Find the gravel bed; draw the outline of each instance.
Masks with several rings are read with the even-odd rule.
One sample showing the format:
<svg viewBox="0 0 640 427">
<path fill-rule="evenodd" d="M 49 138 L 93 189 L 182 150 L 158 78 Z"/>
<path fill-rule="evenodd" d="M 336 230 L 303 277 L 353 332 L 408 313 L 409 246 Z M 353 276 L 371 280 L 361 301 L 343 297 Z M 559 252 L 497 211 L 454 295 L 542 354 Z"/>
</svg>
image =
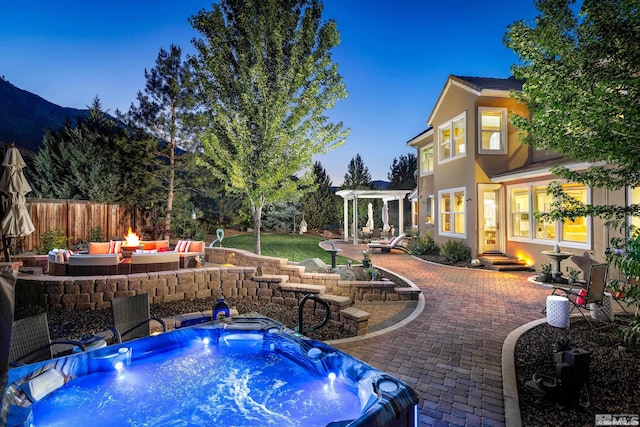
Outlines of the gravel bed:
<svg viewBox="0 0 640 427">
<path fill-rule="evenodd" d="M 67 310 L 56 309 L 47 311 L 51 339 L 77 339 L 88 334 L 94 334 L 107 330 L 109 325 L 112 325 L 112 315 L 110 309 L 98 310 Z M 240 314 L 256 312 L 282 323 L 290 329 L 294 329 L 298 322 L 298 312 L 297 307 L 227 298 L 228 305 L 237 309 Z M 184 300 L 151 305 L 151 315 L 160 318 L 201 311 L 211 310 L 217 299 L 213 298 L 192 300 Z M 313 332 L 309 331 L 309 326 L 320 322 L 322 318 L 303 313 L 303 334 L 307 337 L 323 341 L 338 339 L 353 336 L 341 325 L 330 322 Z M 15 320 L 45 311 L 41 306 L 17 306 L 15 316 Z"/>
<path fill-rule="evenodd" d="M 638 394 L 640 383 L 640 351 L 621 347 L 617 327 L 608 327 L 594 331 L 583 318 L 572 318 L 570 327 L 566 329 L 552 327 L 545 323 L 538 326 L 523 334 L 516 344 L 515 361 L 520 407 L 523 426 L 594 426 L 596 414 L 640 414 L 640 400 Z M 590 352 L 590 372 L 588 384 L 588 395 L 584 392 L 578 395 L 577 401 L 573 402 L 550 398 L 546 396 L 538 396 L 524 386 L 536 373 L 555 376 L 555 366 L 553 355 L 554 345 L 560 340 L 567 340 L 569 349 L 581 348 Z M 621 320 L 617 317 L 616 323 L 620 324 Z"/>
</svg>

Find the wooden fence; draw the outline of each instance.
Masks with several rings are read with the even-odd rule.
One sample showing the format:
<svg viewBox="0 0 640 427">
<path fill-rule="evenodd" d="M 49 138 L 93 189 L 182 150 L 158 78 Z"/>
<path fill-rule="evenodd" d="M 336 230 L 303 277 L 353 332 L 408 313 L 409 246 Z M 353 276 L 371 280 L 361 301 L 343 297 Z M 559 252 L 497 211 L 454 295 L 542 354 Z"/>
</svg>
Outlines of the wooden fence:
<svg viewBox="0 0 640 427">
<path fill-rule="evenodd" d="M 32 251 L 41 244 L 41 237 L 47 230 L 60 229 L 64 230 L 69 239 L 69 244 L 73 244 L 88 241 L 91 228 L 101 226 L 105 239 L 123 239 L 129 226 L 140 235 L 143 228 L 146 224 L 144 216 L 140 210 L 125 207 L 125 206 L 74 200 L 27 198 L 27 207 L 36 230 L 30 235 L 22 239 L 23 251 Z"/>
</svg>

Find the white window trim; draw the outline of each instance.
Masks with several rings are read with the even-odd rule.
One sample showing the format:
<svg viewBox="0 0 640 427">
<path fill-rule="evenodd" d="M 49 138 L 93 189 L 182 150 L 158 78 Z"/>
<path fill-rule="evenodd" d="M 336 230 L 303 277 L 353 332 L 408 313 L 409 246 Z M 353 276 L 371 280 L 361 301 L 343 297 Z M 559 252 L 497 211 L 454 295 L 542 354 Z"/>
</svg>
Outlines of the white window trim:
<svg viewBox="0 0 640 427">
<path fill-rule="evenodd" d="M 420 176 L 425 176 L 430 175 L 434 173 L 435 161 L 435 151 L 434 153 L 435 148 L 434 143 L 430 143 L 422 147 L 421 147 L 419 151 L 420 157 Z M 431 147 L 432 153 L 432 169 L 427 171 L 423 171 L 423 153 L 430 147 Z"/>
<path fill-rule="evenodd" d="M 443 236 L 453 237 L 460 238 L 466 238 L 467 234 L 467 220 L 468 210 L 465 205 L 464 215 L 463 219 L 465 232 L 464 233 L 446 232 L 441 229 L 443 225 L 441 219 L 442 212 L 442 208 L 441 204 L 442 194 L 448 193 L 450 196 L 453 203 L 454 195 L 457 192 L 463 192 L 463 203 L 466 203 L 466 187 L 460 187 L 458 188 L 454 188 L 443 190 L 438 191 L 438 204 L 437 208 L 438 228 L 438 235 Z M 451 217 L 452 230 L 456 229 L 455 228 L 455 223 Z M 449 214 L 453 217 L 455 211 L 452 210 Z"/>
<path fill-rule="evenodd" d="M 530 230 L 535 230 L 534 209 L 534 187 L 547 186 L 550 181 L 539 181 L 522 184 L 509 186 L 507 190 L 507 234 L 507 240 L 509 241 L 529 243 L 547 246 L 553 246 L 557 241 L 553 239 L 546 239 L 536 238 L 534 233 L 529 237 L 513 236 L 512 210 L 511 202 L 512 198 L 512 194 L 514 190 L 526 188 L 528 192 L 529 196 L 530 216 L 529 214 Z M 561 247 L 590 250 L 591 248 L 593 235 L 592 228 L 592 220 L 591 216 L 586 216 L 587 232 L 587 241 L 584 243 L 572 241 L 559 240 L 558 243 Z M 561 238 L 563 234 L 563 225 L 560 221 L 556 221 L 555 228 L 555 232 L 557 237 Z M 587 193 L 587 205 L 592 203 L 592 188 L 586 185 Z M 566 182 L 561 183 L 566 185 Z"/>
<path fill-rule="evenodd" d="M 467 115 L 466 111 L 465 111 L 446 122 L 438 127 L 437 138 L 437 145 L 434 145 L 434 150 L 437 148 L 438 164 L 445 163 L 459 158 L 466 157 L 468 152 L 468 126 Z M 460 119 L 460 118 L 464 118 L 465 127 L 464 136 L 464 144 L 465 148 L 464 153 L 460 154 L 453 155 L 446 158 L 441 158 L 441 144 L 440 137 L 442 129 L 449 127 L 451 131 L 451 145 L 450 149 L 452 153 L 455 151 L 454 148 L 453 123 L 454 122 Z"/>
<path fill-rule="evenodd" d="M 477 140 L 478 144 L 478 154 L 507 154 L 508 150 L 507 131 L 508 124 L 507 119 L 507 109 L 498 107 L 478 107 L 478 113 L 477 117 L 478 127 L 478 136 Z M 482 147 L 482 111 L 498 112 L 502 112 L 502 126 L 501 133 L 502 149 L 498 150 L 484 149 Z"/>
</svg>

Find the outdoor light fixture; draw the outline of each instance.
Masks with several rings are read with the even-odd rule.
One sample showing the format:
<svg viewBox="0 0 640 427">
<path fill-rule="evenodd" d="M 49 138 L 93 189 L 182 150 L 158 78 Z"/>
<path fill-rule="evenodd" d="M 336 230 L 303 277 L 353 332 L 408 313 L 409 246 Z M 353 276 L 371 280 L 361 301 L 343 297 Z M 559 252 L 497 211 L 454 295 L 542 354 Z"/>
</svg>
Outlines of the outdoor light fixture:
<svg viewBox="0 0 640 427">
<path fill-rule="evenodd" d="M 197 217 L 194 207 L 193 209 L 193 206 L 190 214 L 190 218 L 191 220 L 195 220 Z"/>
</svg>

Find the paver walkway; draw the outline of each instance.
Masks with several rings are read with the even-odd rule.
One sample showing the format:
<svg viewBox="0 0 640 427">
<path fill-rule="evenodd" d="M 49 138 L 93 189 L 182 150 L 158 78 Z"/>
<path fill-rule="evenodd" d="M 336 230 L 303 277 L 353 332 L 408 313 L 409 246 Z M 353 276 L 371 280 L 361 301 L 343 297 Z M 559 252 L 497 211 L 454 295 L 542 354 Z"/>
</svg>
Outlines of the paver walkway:
<svg viewBox="0 0 640 427">
<path fill-rule="evenodd" d="M 333 344 L 338 348 L 396 377 L 411 386 L 419 395 L 420 426 L 505 426 L 501 363 L 502 344 L 511 331 L 528 322 L 542 317 L 541 310 L 550 289 L 526 281 L 532 273 L 491 271 L 450 267 L 428 263 L 402 253 L 394 251 L 386 254 L 373 253 L 372 265 L 388 269 L 414 282 L 424 292 L 425 308 L 417 318 L 403 327 L 385 334 L 357 341 Z M 360 258 L 363 247 L 340 243 L 341 255 Z"/>
</svg>

